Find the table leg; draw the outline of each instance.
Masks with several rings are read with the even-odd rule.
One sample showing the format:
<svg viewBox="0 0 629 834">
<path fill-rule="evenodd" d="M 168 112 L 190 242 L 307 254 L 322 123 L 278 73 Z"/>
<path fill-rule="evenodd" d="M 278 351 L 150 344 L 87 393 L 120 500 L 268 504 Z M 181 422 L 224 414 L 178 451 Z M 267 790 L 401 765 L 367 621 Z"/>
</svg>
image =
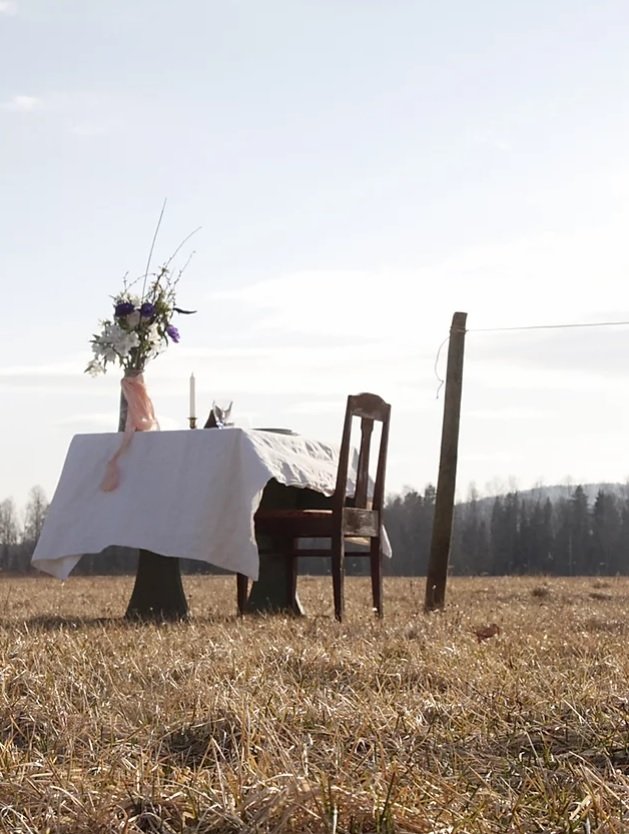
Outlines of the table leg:
<svg viewBox="0 0 629 834">
<path fill-rule="evenodd" d="M 269 613 L 288 613 L 300 616 L 306 614 L 296 591 L 296 566 L 291 562 L 292 557 L 284 555 L 282 551 L 282 543 L 266 537 L 258 537 L 258 543 L 260 563 L 258 580 L 254 582 L 247 600 L 246 612 Z"/>
<path fill-rule="evenodd" d="M 296 581 L 297 573 L 295 557 L 289 556 L 283 550 L 293 544 L 289 541 L 285 542 L 258 535 L 259 565 L 259 579 L 254 582 L 247 600 L 246 611 L 258 613 L 290 613 L 296 615 L 304 615 L 305 611 L 296 592 Z M 320 508 L 329 506 L 329 499 L 313 490 L 285 486 L 272 479 L 265 489 L 260 506 L 279 508 L 297 508 L 301 507 Z"/>
<path fill-rule="evenodd" d="M 125 615 L 126 619 L 146 621 L 177 621 L 187 619 L 189 612 L 188 605 L 182 583 L 179 559 L 164 556 L 140 549 L 134 588 Z"/>
</svg>

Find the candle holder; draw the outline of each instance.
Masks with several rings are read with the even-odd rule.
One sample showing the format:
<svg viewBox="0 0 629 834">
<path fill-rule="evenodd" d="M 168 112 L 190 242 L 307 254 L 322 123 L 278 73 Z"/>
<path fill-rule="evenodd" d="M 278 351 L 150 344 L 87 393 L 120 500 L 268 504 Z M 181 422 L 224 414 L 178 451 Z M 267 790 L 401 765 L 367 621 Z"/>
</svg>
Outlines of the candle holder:
<svg viewBox="0 0 629 834">
<path fill-rule="evenodd" d="M 196 429 L 197 427 L 197 418 L 195 417 L 190 417 L 188 418 L 189 424 L 189 428 L 192 429 Z"/>
</svg>

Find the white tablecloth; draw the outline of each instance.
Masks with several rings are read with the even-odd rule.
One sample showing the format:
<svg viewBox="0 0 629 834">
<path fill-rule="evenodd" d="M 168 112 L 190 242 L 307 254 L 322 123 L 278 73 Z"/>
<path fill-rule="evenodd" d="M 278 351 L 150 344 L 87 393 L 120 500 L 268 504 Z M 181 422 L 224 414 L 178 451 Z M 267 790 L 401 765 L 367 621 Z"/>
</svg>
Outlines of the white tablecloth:
<svg viewBox="0 0 629 834">
<path fill-rule="evenodd" d="M 259 562 L 253 519 L 267 482 L 273 478 L 288 486 L 307 487 L 329 496 L 335 489 L 338 448 L 303 437 L 236 428 L 151 432 L 136 432 L 127 451 L 120 458 L 120 484 L 114 492 L 103 492 L 100 487 L 107 461 L 118 448 L 122 435 L 113 433 L 77 435 L 73 439 L 32 560 L 34 567 L 65 580 L 84 553 L 97 553 L 111 545 L 141 548 L 167 556 L 201 560 L 257 579 Z"/>
</svg>

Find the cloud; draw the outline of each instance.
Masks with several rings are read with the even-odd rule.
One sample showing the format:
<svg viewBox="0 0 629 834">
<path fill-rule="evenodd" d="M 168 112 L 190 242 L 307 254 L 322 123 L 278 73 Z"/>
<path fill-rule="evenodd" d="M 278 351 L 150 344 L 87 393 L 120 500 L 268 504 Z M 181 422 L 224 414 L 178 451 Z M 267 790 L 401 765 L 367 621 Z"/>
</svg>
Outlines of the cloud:
<svg viewBox="0 0 629 834">
<path fill-rule="evenodd" d="M 88 429 L 92 432 L 112 432 L 112 409 L 106 411 L 98 412 L 97 411 L 76 413 L 54 420 L 51 424 L 61 427 L 68 427 L 82 431 Z M 174 430 L 182 428 L 179 422 L 170 417 L 160 417 L 159 421 L 161 430 Z"/>
<path fill-rule="evenodd" d="M 108 128 L 103 124 L 87 122 L 73 124 L 68 131 L 75 136 L 84 137 L 95 137 L 104 135 L 108 132 Z"/>
<path fill-rule="evenodd" d="M 422 317 L 423 303 L 421 299 L 424 277 L 423 270 L 412 271 L 375 270 L 306 270 L 278 276 L 239 289 L 214 293 L 213 299 L 231 301 L 256 310 L 256 328 L 261 332 L 290 334 L 302 338 L 307 335 L 319 337 L 322 350 L 331 338 L 353 339 L 359 344 L 389 339 L 393 329 L 396 334 L 395 344 L 399 345 L 404 341 L 417 341 L 412 337 Z M 441 324 L 447 328 L 448 317 Z"/>
<path fill-rule="evenodd" d="M 467 311 L 469 329 L 551 324 L 598 319 L 597 312 L 613 298 L 618 310 L 629 310 L 629 285 L 625 279 L 629 262 L 624 241 L 629 215 L 618 214 L 605 228 L 591 228 L 565 233 L 548 231 L 495 244 L 471 246 L 440 261 L 410 269 L 381 268 L 377 270 L 321 270 L 301 271 L 273 277 L 238 289 L 212 294 L 212 300 L 231 301 L 255 313 L 257 331 L 320 336 L 323 344 L 333 335 L 403 344 L 437 346 L 448 333 L 452 315 L 456 310 Z"/>
<path fill-rule="evenodd" d="M 497 407 L 490 409 L 478 409 L 468 410 L 464 413 L 468 419 L 483 421 L 501 421 L 505 423 L 515 420 L 543 420 L 547 419 L 547 412 L 540 408 L 520 407 L 522 408 L 510 407 L 503 408 Z"/>
<path fill-rule="evenodd" d="M 0 0 L 0 14 L 9 15 L 17 15 L 17 4 L 11 0 Z"/>
<path fill-rule="evenodd" d="M 513 150 L 513 145 L 511 141 L 505 133 L 498 129 L 489 126 L 482 129 L 474 129 L 469 132 L 469 141 L 473 144 L 485 146 L 491 149 L 506 153 Z"/>
<path fill-rule="evenodd" d="M 12 97 L 9 101 L 5 102 L 1 105 L 2 109 L 7 111 L 25 113 L 33 112 L 41 108 L 43 103 L 41 99 L 33 96 L 19 95 Z"/>
<path fill-rule="evenodd" d="M 96 430 L 97 429 L 103 432 L 108 432 L 112 430 L 112 412 L 110 408 L 107 412 L 86 412 L 73 414 L 62 417 L 53 422 L 56 426 L 84 427 L 88 426 Z"/>
<path fill-rule="evenodd" d="M 19 378 L 30 377 L 63 377 L 65 378 L 77 376 L 77 364 L 72 361 L 60 361 L 53 363 L 46 363 L 27 365 L 13 365 L 4 367 L 0 367 L 0 378 L 5 377 Z"/>
<path fill-rule="evenodd" d="M 357 385 L 387 388 L 397 383 L 408 362 L 412 364 L 413 356 L 406 356 L 396 344 L 389 347 L 378 345 L 345 345 L 341 351 L 335 347 L 322 346 L 315 349 L 299 345 L 296 340 L 286 344 L 268 347 L 233 349 L 190 349 L 164 356 L 160 361 L 160 379 L 155 381 L 165 393 L 179 391 L 191 368 L 195 368 L 198 395 L 206 383 L 202 368 L 212 368 L 210 376 L 214 390 L 227 392 L 269 395 L 283 395 L 300 398 L 309 395 L 319 397 L 342 396 Z M 211 402 L 210 391 L 203 394 Z"/>
</svg>

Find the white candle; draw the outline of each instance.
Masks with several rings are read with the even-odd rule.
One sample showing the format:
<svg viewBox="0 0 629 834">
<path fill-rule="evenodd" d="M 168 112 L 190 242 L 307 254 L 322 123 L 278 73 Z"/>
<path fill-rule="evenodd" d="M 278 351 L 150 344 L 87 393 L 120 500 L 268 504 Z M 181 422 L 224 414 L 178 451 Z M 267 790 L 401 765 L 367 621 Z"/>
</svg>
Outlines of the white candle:
<svg viewBox="0 0 629 834">
<path fill-rule="evenodd" d="M 189 417 L 194 418 L 196 417 L 196 412 L 195 405 L 196 399 L 195 380 L 194 373 L 190 374 L 189 389 Z"/>
</svg>

